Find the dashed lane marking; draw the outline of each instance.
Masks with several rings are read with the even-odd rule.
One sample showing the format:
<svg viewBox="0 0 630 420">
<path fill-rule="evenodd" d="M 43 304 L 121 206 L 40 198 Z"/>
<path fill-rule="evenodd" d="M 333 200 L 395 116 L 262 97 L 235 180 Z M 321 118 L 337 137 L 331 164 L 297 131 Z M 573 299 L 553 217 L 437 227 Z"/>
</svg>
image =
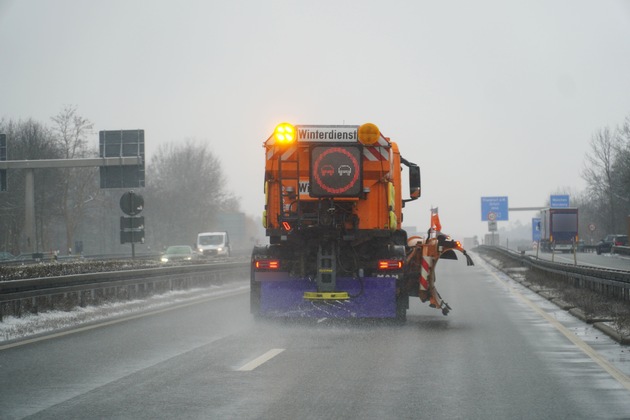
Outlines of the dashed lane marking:
<svg viewBox="0 0 630 420">
<path fill-rule="evenodd" d="M 249 362 L 237 369 L 237 371 L 251 371 L 255 369 L 270 360 L 274 357 L 283 352 L 286 349 L 271 349 L 262 355 L 253 360 Z"/>
</svg>

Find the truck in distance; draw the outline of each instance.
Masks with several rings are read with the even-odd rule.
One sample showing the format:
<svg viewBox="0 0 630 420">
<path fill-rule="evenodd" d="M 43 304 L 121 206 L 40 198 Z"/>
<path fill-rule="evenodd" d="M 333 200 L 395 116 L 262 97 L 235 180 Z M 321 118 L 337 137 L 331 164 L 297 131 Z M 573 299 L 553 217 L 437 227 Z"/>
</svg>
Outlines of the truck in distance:
<svg viewBox="0 0 630 420">
<path fill-rule="evenodd" d="M 546 208 L 541 210 L 540 232 L 541 232 L 540 246 L 543 251 L 554 252 L 574 252 L 578 243 L 578 209 L 571 207 L 561 208 Z"/>
</svg>

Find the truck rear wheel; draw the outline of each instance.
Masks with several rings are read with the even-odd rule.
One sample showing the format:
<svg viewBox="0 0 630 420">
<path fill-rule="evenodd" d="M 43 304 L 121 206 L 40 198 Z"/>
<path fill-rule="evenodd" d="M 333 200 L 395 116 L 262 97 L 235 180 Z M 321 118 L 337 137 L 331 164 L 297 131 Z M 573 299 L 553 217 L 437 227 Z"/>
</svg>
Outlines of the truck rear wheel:
<svg viewBox="0 0 630 420">
<path fill-rule="evenodd" d="M 250 311 L 254 316 L 255 318 L 259 318 L 260 314 L 261 287 L 260 283 L 255 281 L 255 269 L 254 265 L 256 259 L 266 256 L 267 254 L 268 247 L 264 246 L 255 246 L 252 252 L 250 272 Z"/>
<path fill-rule="evenodd" d="M 409 304 L 409 297 L 405 291 L 401 290 L 399 295 L 396 300 L 396 321 L 400 323 L 405 323 L 407 318 L 406 314 Z"/>
</svg>

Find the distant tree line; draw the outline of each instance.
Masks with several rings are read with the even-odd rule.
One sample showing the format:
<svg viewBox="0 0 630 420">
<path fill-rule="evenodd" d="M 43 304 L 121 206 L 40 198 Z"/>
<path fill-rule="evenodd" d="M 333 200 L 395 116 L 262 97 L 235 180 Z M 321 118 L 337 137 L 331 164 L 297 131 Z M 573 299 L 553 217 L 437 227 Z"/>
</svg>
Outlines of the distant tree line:
<svg viewBox="0 0 630 420">
<path fill-rule="evenodd" d="M 585 157 L 584 168 L 581 174 L 586 183 L 586 190 L 580 193 L 571 203 L 579 208 L 580 228 L 581 237 L 585 238 L 593 234 L 598 239 L 607 234 L 618 233 L 624 234 L 628 232 L 628 218 L 630 214 L 630 116 L 627 116 L 621 125 L 613 129 L 606 127 L 600 129 L 593 134 L 590 143 L 590 150 Z M 590 233 L 589 225 L 595 226 L 596 232 Z"/>
<path fill-rule="evenodd" d="M 590 149 L 584 157 L 584 166 L 580 174 L 586 183 L 586 188 L 582 191 L 576 191 L 566 187 L 558 188 L 550 194 L 569 194 L 571 206 L 579 208 L 579 237 L 587 242 L 595 243 L 608 234 L 626 234 L 630 228 L 629 224 L 630 210 L 630 116 L 627 116 L 622 124 L 613 129 L 606 127 L 597 130 L 592 136 L 590 142 Z M 518 223 L 509 230 L 502 230 L 501 236 L 514 238 L 531 238 L 531 225 L 523 226 Z M 546 205 L 550 205 L 549 200 Z"/>
<path fill-rule="evenodd" d="M 29 248 L 39 252 L 59 251 L 63 254 L 82 251 L 87 254 L 125 253 L 130 245 L 121 245 L 119 233 L 121 212 L 119 202 L 121 195 L 130 189 L 100 189 L 99 168 L 70 168 L 66 169 L 38 169 L 34 170 L 35 186 L 35 238 L 27 238 L 24 233 L 25 197 L 25 170 L 8 169 L 8 191 L 0 193 L 0 251 L 8 251 L 16 255 Z M 219 161 L 206 144 L 190 141 L 161 145 L 146 165 L 146 187 L 133 190 L 144 197 L 145 237 L 144 249 L 157 251 L 168 245 L 179 244 L 192 245 L 199 231 L 221 229 L 216 224 L 216 215 L 221 212 L 239 212 L 239 199 L 226 189 L 226 181 Z M 72 159 L 98 156 L 98 144 L 90 145 L 88 140 L 94 136 L 93 123 L 79 115 L 75 106 L 65 106 L 48 125 L 34 120 L 0 120 L 0 132 L 7 135 L 7 160 Z M 248 230 L 255 236 L 258 228 L 253 220 L 247 219 Z"/>
<path fill-rule="evenodd" d="M 39 169 L 35 171 L 35 238 L 26 238 L 24 232 L 25 170 L 8 170 L 8 191 L 0 193 L 0 250 L 18 254 L 24 250 L 74 252 L 83 250 L 88 254 L 125 252 L 128 246 L 121 246 L 119 239 L 120 197 L 126 189 L 100 189 L 98 168 L 73 168 L 69 169 Z M 198 231 L 221 229 L 217 224 L 217 213 L 239 212 L 239 199 L 225 187 L 226 181 L 219 161 L 206 144 L 189 140 L 182 143 L 162 144 L 146 165 L 146 187 L 137 190 L 145 199 L 145 248 L 156 250 L 171 244 L 192 244 Z M 598 239 L 609 233 L 627 233 L 630 210 L 630 115 L 616 128 L 601 128 L 593 134 L 581 175 L 586 183 L 586 190 L 578 192 L 559 189 L 554 193 L 570 193 L 572 205 L 580 209 L 580 237 Z M 76 106 L 66 106 L 52 118 L 49 125 L 33 120 L 0 120 L 0 132 L 7 135 L 7 160 L 72 159 L 98 156 L 97 145 L 90 146 L 88 140 L 93 134 L 93 123 L 78 114 Z M 248 218 L 247 229 L 253 239 L 259 231 L 258 223 Z M 589 228 L 589 224 L 597 227 L 594 233 Z"/>
</svg>

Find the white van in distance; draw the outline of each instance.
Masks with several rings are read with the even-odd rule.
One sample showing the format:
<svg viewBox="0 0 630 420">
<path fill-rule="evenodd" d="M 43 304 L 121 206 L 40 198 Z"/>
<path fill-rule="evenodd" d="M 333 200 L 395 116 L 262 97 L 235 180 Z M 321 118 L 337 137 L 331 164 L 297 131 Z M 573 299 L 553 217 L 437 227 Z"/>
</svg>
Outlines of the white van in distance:
<svg viewBox="0 0 630 420">
<path fill-rule="evenodd" d="M 219 256 L 230 257 L 230 250 L 229 237 L 227 232 L 204 232 L 198 234 L 197 241 L 197 251 L 205 257 L 212 257 Z"/>
</svg>

